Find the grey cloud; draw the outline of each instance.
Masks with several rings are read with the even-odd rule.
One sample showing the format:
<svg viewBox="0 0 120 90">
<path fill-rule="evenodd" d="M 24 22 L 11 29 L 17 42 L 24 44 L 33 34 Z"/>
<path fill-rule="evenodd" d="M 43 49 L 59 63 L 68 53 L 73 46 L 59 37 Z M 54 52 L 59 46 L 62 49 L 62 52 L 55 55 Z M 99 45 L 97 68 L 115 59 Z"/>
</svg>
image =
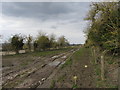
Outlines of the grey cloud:
<svg viewBox="0 0 120 90">
<path fill-rule="evenodd" d="M 3 14 L 15 16 L 24 16 L 31 17 L 42 16 L 43 14 L 43 18 L 45 14 L 49 15 L 53 15 L 65 13 L 69 13 L 71 10 L 72 9 L 68 7 L 67 8 L 65 4 L 57 3 L 53 4 L 53 3 L 46 2 L 44 3 L 38 2 L 39 3 L 33 2 L 35 3 L 31 2 L 26 2 L 28 3 L 22 2 L 16 3 L 12 3 L 8 2 L 10 3 L 4 3 L 2 4 L 3 10 Z"/>
<path fill-rule="evenodd" d="M 28 33 L 34 35 L 32 36 L 36 36 L 38 31 L 40 30 L 40 29 L 45 31 L 48 33 L 54 33 L 58 36 L 60 35 L 64 35 L 69 38 L 70 42 L 75 43 L 84 43 L 85 39 L 83 35 L 83 30 L 85 29 L 86 23 L 83 19 L 86 15 L 86 14 L 89 9 L 89 2 L 78 2 L 74 3 L 62 2 L 30 2 L 19 2 L 15 3 L 11 2 L 6 2 L 2 3 L 2 8 L 3 22 L 2 26 L 5 26 L 1 29 L 3 29 L 3 35 L 6 37 L 10 36 L 10 34 L 14 34 L 15 33 L 20 32 L 27 35 Z M 80 39 L 81 37 L 81 41 Z"/>
<path fill-rule="evenodd" d="M 54 25 L 50 27 L 53 29 L 57 29 L 57 26 Z"/>
<path fill-rule="evenodd" d="M 20 17 L 35 18 L 39 19 L 43 21 L 50 19 L 61 19 L 59 20 L 63 19 L 63 20 L 67 19 L 71 19 L 73 16 L 75 19 L 75 16 L 79 18 L 82 16 L 83 16 L 83 8 L 85 11 L 88 6 L 89 2 L 88 4 L 84 3 L 68 3 L 58 2 L 60 3 L 56 2 L 25 2 L 27 3 L 23 2 L 18 2 L 20 3 L 16 2 L 17 3 L 9 2 L 3 2 L 2 5 L 2 11 L 3 15 L 11 16 Z M 83 6 L 85 7 L 86 5 L 86 9 L 81 7 Z"/>
</svg>

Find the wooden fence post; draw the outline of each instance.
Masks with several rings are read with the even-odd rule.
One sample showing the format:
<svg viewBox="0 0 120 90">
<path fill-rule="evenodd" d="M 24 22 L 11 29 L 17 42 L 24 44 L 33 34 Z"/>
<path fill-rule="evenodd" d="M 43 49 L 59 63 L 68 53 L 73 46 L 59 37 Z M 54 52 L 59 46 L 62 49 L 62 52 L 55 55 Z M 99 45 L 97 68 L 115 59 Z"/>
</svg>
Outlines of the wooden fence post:
<svg viewBox="0 0 120 90">
<path fill-rule="evenodd" d="M 97 64 L 96 57 L 96 52 L 94 47 L 94 58 L 95 64 Z"/>
<path fill-rule="evenodd" d="M 104 55 L 101 55 L 101 79 L 104 80 L 105 79 L 104 74 L 105 70 L 104 72 Z"/>
</svg>

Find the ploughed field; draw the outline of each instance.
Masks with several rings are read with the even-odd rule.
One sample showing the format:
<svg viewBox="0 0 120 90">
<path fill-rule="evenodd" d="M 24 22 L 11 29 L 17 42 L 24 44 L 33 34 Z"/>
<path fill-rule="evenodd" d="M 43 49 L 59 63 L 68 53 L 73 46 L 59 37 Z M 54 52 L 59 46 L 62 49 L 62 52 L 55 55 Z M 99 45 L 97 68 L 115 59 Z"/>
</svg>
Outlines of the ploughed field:
<svg viewBox="0 0 120 90">
<path fill-rule="evenodd" d="M 105 80 L 101 80 L 101 70 L 100 72 L 101 67 L 101 63 L 99 62 L 100 58 L 97 58 L 97 64 L 95 64 L 94 60 L 94 56 L 92 55 L 91 48 L 85 48 L 84 46 L 80 47 L 76 46 L 78 47 L 69 47 L 56 50 L 47 51 L 39 52 L 34 52 L 16 55 L 11 55 L 3 56 L 2 65 L 2 84 L 3 88 L 118 88 L 118 70 L 119 64 L 118 66 L 119 58 L 119 57 L 114 56 L 111 60 L 111 56 L 109 55 L 105 57 Z M 97 52 L 96 55 L 98 54 Z M 76 81 L 75 79 L 76 77 Z"/>
<path fill-rule="evenodd" d="M 76 47 L 78 48 L 74 47 L 76 48 L 67 48 L 56 50 L 51 51 L 35 52 L 28 53 L 15 55 L 11 55 L 3 56 L 2 61 L 2 84 L 3 88 L 49 88 L 51 84 L 51 81 L 55 74 L 62 64 L 64 64 L 67 58 L 71 57 L 73 53 L 77 51 L 80 48 Z"/>
</svg>

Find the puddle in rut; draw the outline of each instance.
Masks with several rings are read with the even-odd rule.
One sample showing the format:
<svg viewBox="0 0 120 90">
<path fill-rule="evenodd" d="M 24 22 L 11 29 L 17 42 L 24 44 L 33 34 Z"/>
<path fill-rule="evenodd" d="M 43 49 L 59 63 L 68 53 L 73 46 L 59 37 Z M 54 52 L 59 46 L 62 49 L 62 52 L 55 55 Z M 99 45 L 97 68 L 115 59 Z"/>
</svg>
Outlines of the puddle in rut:
<svg viewBox="0 0 120 90">
<path fill-rule="evenodd" d="M 47 65 L 53 66 L 57 66 L 62 62 L 58 61 L 54 61 L 50 63 Z"/>
</svg>

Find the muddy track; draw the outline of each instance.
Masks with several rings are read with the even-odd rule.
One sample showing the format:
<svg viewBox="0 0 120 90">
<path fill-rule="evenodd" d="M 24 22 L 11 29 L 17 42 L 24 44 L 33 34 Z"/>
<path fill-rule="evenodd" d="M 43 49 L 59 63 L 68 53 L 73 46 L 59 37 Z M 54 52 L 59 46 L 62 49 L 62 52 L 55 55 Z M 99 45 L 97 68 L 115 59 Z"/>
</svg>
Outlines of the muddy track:
<svg viewBox="0 0 120 90">
<path fill-rule="evenodd" d="M 49 57 L 51 58 L 38 58 L 33 62 L 25 68 L 23 68 L 19 70 L 18 69 L 16 70 L 11 70 L 10 72 L 4 73 L 3 80 L 2 85 L 3 83 L 3 87 L 9 87 L 24 88 L 34 88 L 32 87 L 36 88 L 42 86 L 46 85 L 45 84 L 44 82 L 48 80 L 49 78 L 58 67 L 62 63 L 71 55 L 72 55 L 72 53 L 76 50 L 72 50 L 61 54 L 59 54 L 55 56 Z"/>
<path fill-rule="evenodd" d="M 16 64 L 15 66 L 11 66 L 5 67 L 2 68 L 2 75 L 5 76 L 12 74 L 10 73 L 15 73 L 20 71 L 24 69 L 29 67 L 30 65 L 28 65 L 24 67 L 18 67 Z M 41 61 L 39 60 L 43 61 L 40 59 L 44 59 L 41 57 L 36 57 L 38 58 L 34 58 L 34 60 L 31 64 L 31 65 L 36 63 L 37 62 Z M 24 57 L 20 58 L 23 59 L 24 61 L 25 57 Z M 23 63 L 23 61 L 21 59 L 21 63 Z"/>
<path fill-rule="evenodd" d="M 65 63 L 66 59 L 62 61 L 61 64 L 57 65 L 56 67 L 52 72 L 46 79 L 47 80 L 43 81 L 44 82 L 37 87 L 38 88 L 50 88 L 51 86 L 51 84 L 54 78 L 58 73 L 60 69 L 61 65 Z M 71 53 L 69 53 L 69 57 L 72 57 L 73 53 L 74 53 L 80 49 L 75 49 L 77 50 L 71 50 Z M 64 57 L 64 56 L 63 55 L 63 57 Z"/>
<path fill-rule="evenodd" d="M 32 68 L 35 68 L 35 62 L 31 63 L 33 64 L 26 66 L 28 67 L 19 68 L 15 67 L 11 67 L 10 70 L 5 71 L 7 72 L 2 73 L 2 74 L 3 84 L 2 82 L 3 85 L 10 81 L 11 81 L 17 77 L 18 76 L 26 72 L 28 72 L 32 70 Z M 43 58 L 40 58 L 42 59 L 39 59 L 41 62 Z M 39 64 L 41 63 L 37 63 L 36 65 L 37 67 L 37 64 L 41 65 Z M 32 67 L 31 68 L 31 66 L 32 66 Z"/>
</svg>

